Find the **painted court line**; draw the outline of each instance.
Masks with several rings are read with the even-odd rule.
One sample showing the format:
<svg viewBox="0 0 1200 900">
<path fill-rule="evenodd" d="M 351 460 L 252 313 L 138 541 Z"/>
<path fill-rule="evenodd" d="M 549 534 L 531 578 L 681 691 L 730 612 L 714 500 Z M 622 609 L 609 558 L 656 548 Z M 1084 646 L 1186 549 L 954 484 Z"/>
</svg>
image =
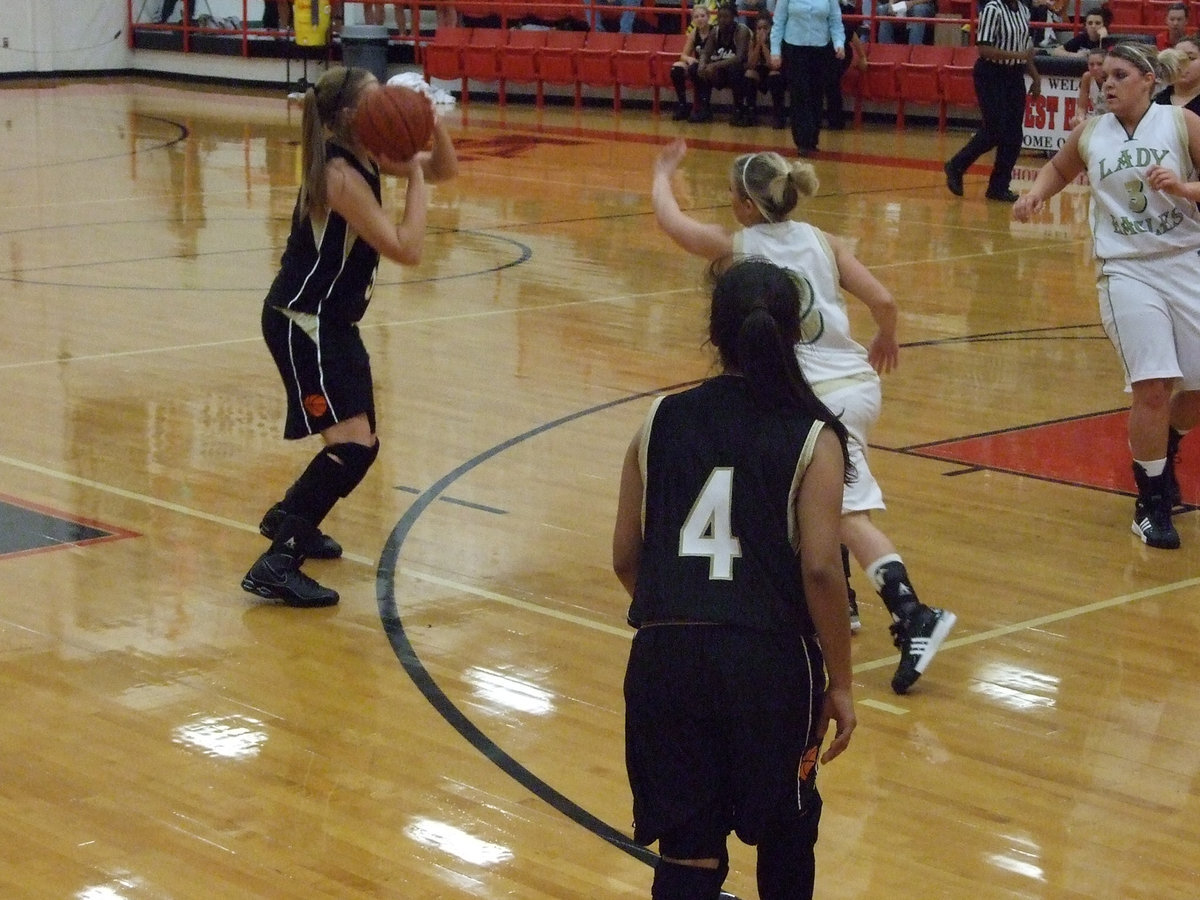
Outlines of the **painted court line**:
<svg viewBox="0 0 1200 900">
<path fill-rule="evenodd" d="M 634 294 L 626 294 L 604 297 L 592 297 L 585 299 L 544 305 L 536 307 L 495 310 L 485 310 L 413 319 L 378 321 L 360 324 L 360 329 L 365 330 L 404 326 L 414 326 L 488 318 L 505 315 L 527 314 L 597 304 L 626 302 L 685 293 L 695 293 L 697 289 L 689 287 Z M 78 362 L 105 360 L 162 353 L 167 353 L 262 342 L 261 334 L 252 337 L 232 338 L 227 340 L 146 348 L 97 354 L 78 355 L 65 359 L 55 358 L 0 364 L 0 370 L 10 370 Z"/>
<path fill-rule="evenodd" d="M 941 652 L 1068 620 L 1152 597 L 1160 596 L 1200 585 L 1200 576 L 1117 596 L 947 641 L 941 647 Z M 62 481 L 251 534 L 259 534 L 255 526 L 168 501 L 7 456 L 0 455 L 0 463 Z M 538 604 L 403 566 L 398 574 L 489 601 L 629 640 L 635 632 L 627 626 L 619 626 L 560 611 Z M 860 663 L 852 667 L 855 674 L 895 665 L 899 656 L 892 656 Z M 361 555 L 347 552 L 343 559 L 374 568 L 378 561 Z M 870 701 L 879 708 L 878 701 Z"/>
</svg>

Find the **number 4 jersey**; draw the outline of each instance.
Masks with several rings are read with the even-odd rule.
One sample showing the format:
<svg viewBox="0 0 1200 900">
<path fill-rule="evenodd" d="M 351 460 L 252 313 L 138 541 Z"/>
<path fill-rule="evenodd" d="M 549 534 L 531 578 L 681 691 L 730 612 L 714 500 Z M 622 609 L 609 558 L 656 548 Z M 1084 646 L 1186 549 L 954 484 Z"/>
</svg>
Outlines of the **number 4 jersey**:
<svg viewBox="0 0 1200 900">
<path fill-rule="evenodd" d="M 794 501 L 822 424 L 800 411 L 764 411 L 755 405 L 741 377 L 725 374 L 686 391 L 657 399 L 643 428 L 639 462 L 643 477 L 643 548 L 629 621 L 632 626 L 689 622 L 732 624 L 762 630 L 787 630 L 813 634 L 797 560 L 798 527 L 794 519 Z"/>
<path fill-rule="evenodd" d="M 1196 204 L 1181 197 L 1152 189 L 1146 182 L 1146 171 L 1156 164 L 1174 171 L 1182 181 L 1194 181 L 1196 174 L 1189 150 L 1187 131 L 1182 108 L 1152 103 L 1130 136 L 1111 112 L 1089 121 L 1080 137 L 1079 152 L 1087 167 L 1092 193 L 1091 214 L 1095 256 L 1100 260 L 1144 257 L 1190 249 L 1200 249 L 1200 213 Z"/>
</svg>

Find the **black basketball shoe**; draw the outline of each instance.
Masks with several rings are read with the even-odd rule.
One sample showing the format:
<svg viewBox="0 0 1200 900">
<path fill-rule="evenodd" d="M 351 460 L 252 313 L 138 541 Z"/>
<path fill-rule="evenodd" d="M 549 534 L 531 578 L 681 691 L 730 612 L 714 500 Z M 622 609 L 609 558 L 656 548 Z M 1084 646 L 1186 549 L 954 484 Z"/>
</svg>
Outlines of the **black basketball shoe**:
<svg viewBox="0 0 1200 900">
<path fill-rule="evenodd" d="M 336 605 L 340 598 L 337 592 L 321 585 L 300 570 L 298 558 L 269 551 L 261 556 L 242 579 L 241 586 L 246 591 L 268 599 L 281 600 L 285 605 L 300 608 L 315 608 Z"/>
<path fill-rule="evenodd" d="M 342 556 L 343 548 L 337 541 L 318 529 L 314 529 L 312 537 L 304 540 L 303 545 L 299 548 L 305 557 L 316 559 L 336 559 Z M 265 514 L 258 529 L 262 535 L 272 540 L 276 538 L 280 525 L 289 514 L 278 502 Z"/>
<path fill-rule="evenodd" d="M 1171 520 L 1172 502 L 1170 498 L 1167 470 L 1157 476 L 1148 476 L 1139 464 L 1134 462 L 1133 470 L 1138 490 L 1131 530 L 1148 546 L 1160 549 L 1179 549 L 1180 538 Z"/>
<path fill-rule="evenodd" d="M 304 608 L 325 607 L 337 604 L 340 598 L 336 591 L 324 587 L 299 570 L 306 557 L 300 547 L 313 540 L 314 527 L 298 517 L 287 515 L 278 523 L 277 532 L 270 548 L 260 556 L 241 581 L 243 590 L 265 598 L 281 600 L 285 605 Z"/>
<path fill-rule="evenodd" d="M 922 604 L 909 617 L 895 621 L 891 627 L 895 645 L 900 651 L 900 662 L 891 682 L 892 689 L 898 694 L 905 694 L 922 675 L 956 622 L 956 614 L 945 610 L 929 607 Z"/>
</svg>

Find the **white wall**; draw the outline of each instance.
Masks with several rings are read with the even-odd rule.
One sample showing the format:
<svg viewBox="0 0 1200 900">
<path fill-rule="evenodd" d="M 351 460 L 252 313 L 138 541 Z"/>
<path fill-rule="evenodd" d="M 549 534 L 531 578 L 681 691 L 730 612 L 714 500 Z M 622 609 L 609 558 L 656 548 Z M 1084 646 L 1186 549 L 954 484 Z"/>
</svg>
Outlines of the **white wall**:
<svg viewBox="0 0 1200 900">
<path fill-rule="evenodd" d="M 279 62 L 190 54 L 132 51 L 128 45 L 126 0 L 0 0 L 0 74 L 47 73 L 98 70 L 141 70 L 275 81 L 277 68 L 282 73 Z M 193 0 L 193 15 L 209 13 L 218 18 L 235 17 L 253 22 L 261 21 L 265 0 L 232 0 Z M 131 0 L 135 20 L 156 21 L 162 0 Z M 362 22 L 361 4 L 351 2 L 346 7 L 347 22 Z M 177 0 L 174 18 L 178 21 L 184 0 Z M 390 23 L 391 6 L 387 8 Z"/>
<path fill-rule="evenodd" d="M 128 48 L 125 0 L 0 0 L 0 73 L 65 72 L 83 70 L 125 69 L 131 66 L 132 53 Z M 134 0 L 136 9 L 141 0 Z"/>
</svg>

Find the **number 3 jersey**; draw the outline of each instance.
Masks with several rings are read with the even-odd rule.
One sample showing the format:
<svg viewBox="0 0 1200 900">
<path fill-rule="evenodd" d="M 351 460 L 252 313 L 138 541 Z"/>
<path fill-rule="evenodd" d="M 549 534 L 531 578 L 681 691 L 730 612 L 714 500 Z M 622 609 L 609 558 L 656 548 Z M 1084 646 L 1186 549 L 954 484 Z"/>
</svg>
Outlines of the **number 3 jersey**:
<svg viewBox="0 0 1200 900">
<path fill-rule="evenodd" d="M 1146 181 L 1146 171 L 1155 164 L 1174 171 L 1182 181 L 1193 181 L 1197 175 L 1189 151 L 1187 131 L 1182 108 L 1152 103 L 1130 136 L 1112 112 L 1088 121 L 1080 137 L 1079 152 L 1086 165 L 1091 188 L 1091 223 L 1094 236 L 1094 254 L 1098 259 L 1141 258 L 1158 254 L 1200 248 L 1200 213 L 1196 204 L 1181 197 L 1152 189 Z"/>
<path fill-rule="evenodd" d="M 689 390 L 657 399 L 643 428 L 639 462 L 643 477 L 643 547 L 629 620 L 632 626 L 690 622 L 730 624 L 762 630 L 786 630 L 811 635 L 814 630 L 807 609 L 796 551 L 799 539 L 793 504 L 822 424 L 800 411 L 764 411 L 755 405 L 741 377 L 723 374 Z"/>
</svg>

